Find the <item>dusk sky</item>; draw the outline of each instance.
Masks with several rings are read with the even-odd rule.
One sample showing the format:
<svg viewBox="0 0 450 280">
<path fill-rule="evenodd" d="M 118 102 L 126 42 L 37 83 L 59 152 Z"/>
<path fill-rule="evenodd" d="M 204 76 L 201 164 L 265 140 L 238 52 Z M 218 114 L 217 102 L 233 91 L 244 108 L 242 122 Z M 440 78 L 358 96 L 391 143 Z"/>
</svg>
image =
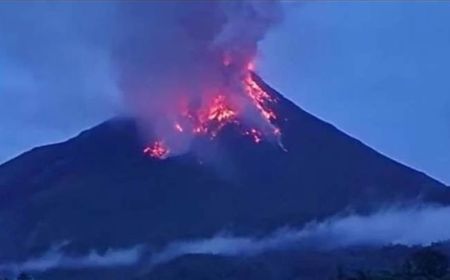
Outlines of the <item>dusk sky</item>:
<svg viewBox="0 0 450 280">
<path fill-rule="evenodd" d="M 330 1 L 289 5 L 283 25 L 269 35 L 263 46 L 262 72 L 267 81 L 278 90 L 294 100 L 299 106 L 329 122 L 384 154 L 450 184 L 450 61 L 450 2 L 440 1 L 396 1 L 346 1 Z"/>
<path fill-rule="evenodd" d="M 450 184 L 450 67 L 450 3 L 417 1 L 408 3 L 391 1 L 315 2 L 285 3 L 285 18 L 260 45 L 262 50 L 258 64 L 259 71 L 267 82 L 302 108 L 334 125 L 384 154 Z M 86 128 L 108 118 L 121 110 L 108 50 L 102 48 L 104 38 L 96 31 L 107 30 L 111 11 L 109 5 L 100 3 L 78 4 L 67 2 L 56 4 L 18 4 L 1 2 L 0 8 L 0 161 L 5 161 L 32 147 L 66 139 Z M 84 22 L 95 22 L 97 26 L 90 26 Z"/>
</svg>

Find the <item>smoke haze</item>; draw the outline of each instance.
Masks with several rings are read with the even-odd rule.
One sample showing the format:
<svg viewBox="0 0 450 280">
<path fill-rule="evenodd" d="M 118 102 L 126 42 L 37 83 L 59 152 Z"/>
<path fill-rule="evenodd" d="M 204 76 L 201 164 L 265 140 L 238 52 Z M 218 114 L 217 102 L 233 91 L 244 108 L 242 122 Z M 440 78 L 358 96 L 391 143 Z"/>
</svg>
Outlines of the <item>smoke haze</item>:
<svg viewBox="0 0 450 280">
<path fill-rule="evenodd" d="M 3 122 L 0 126 L 0 161 L 33 146 L 46 144 L 50 141 L 61 141 L 87 127 L 113 115 L 119 110 L 119 96 L 113 72 L 113 67 L 108 48 L 110 44 L 111 31 L 109 25 L 112 20 L 114 8 L 112 5 L 101 5 L 90 3 L 85 5 L 63 2 L 1 2 L 0 17 L 0 118 Z"/>
<path fill-rule="evenodd" d="M 116 38 L 118 43 L 114 51 L 113 56 L 119 67 L 119 83 L 132 114 L 138 118 L 145 138 L 150 139 L 154 137 L 161 139 L 178 153 L 188 148 L 190 135 L 180 135 L 174 128 L 174 123 L 179 122 L 185 128 L 193 125 L 184 119 L 180 119 L 180 114 L 186 110 L 196 112 L 210 102 L 210 98 L 218 94 L 224 95 L 249 115 L 253 114 L 246 109 L 251 104 L 245 100 L 241 81 L 249 65 L 257 56 L 258 44 L 273 25 L 281 19 L 281 8 L 277 1 L 262 1 L 245 0 L 241 1 L 206 1 L 188 2 L 184 1 L 148 2 L 137 5 L 121 4 L 119 8 Z"/>
</svg>

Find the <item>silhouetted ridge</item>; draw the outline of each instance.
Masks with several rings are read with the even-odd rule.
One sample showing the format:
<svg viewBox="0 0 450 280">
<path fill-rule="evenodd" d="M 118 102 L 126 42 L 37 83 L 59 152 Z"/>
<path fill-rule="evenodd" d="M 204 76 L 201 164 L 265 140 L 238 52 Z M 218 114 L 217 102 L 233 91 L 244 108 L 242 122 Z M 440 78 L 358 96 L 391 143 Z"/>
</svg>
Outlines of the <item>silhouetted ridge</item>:
<svg viewBox="0 0 450 280">
<path fill-rule="evenodd" d="M 280 100 L 273 106 L 279 116 L 277 125 L 281 128 L 283 145 L 286 151 L 275 143 L 266 141 L 256 145 L 229 126 L 213 141 L 202 139 L 194 140 L 192 152 L 162 160 L 153 159 L 142 154 L 142 146 L 135 123 L 131 120 L 113 119 L 88 130 L 65 142 L 34 149 L 0 166 L 0 228 L 9 228 L 0 232 L 0 260 L 18 259 L 44 251 L 57 242 L 70 239 L 69 249 L 75 252 L 85 252 L 92 248 L 126 247 L 138 244 L 149 244 L 158 248 L 173 240 L 208 237 L 225 229 L 238 234 L 264 234 L 284 226 L 301 226 L 314 219 L 320 220 L 344 211 L 367 212 L 392 204 L 406 204 L 418 201 L 446 204 L 450 202 L 450 193 L 444 185 L 423 174 L 389 159 L 304 111 L 266 85 L 256 76 L 257 83 Z"/>
</svg>

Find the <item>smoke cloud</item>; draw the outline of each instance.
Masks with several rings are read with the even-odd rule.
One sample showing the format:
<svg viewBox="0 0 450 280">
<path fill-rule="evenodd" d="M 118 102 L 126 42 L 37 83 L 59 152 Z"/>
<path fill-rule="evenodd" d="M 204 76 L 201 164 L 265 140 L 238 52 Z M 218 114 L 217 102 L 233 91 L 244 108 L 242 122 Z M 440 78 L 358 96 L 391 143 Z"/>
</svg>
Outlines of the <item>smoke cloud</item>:
<svg viewBox="0 0 450 280">
<path fill-rule="evenodd" d="M 140 3 L 139 5 L 126 3 L 119 6 L 118 23 L 116 35 L 118 43 L 114 51 L 114 58 L 119 67 L 119 82 L 125 96 L 125 100 L 133 115 L 138 118 L 146 138 L 162 138 L 171 148 L 172 152 L 181 152 L 187 148 L 191 135 L 187 134 L 181 135 L 174 128 L 174 123 L 180 122 L 185 129 L 191 125 L 186 119 L 180 119 L 180 114 L 187 110 L 197 112 L 209 102 L 211 97 L 218 94 L 225 95 L 245 113 L 244 121 L 253 122 L 257 111 L 251 112 L 249 101 L 242 97 L 244 91 L 241 81 L 250 64 L 257 56 L 258 44 L 273 25 L 281 19 L 281 8 L 277 1 L 240 0 L 242 1 L 173 1 Z"/>
</svg>

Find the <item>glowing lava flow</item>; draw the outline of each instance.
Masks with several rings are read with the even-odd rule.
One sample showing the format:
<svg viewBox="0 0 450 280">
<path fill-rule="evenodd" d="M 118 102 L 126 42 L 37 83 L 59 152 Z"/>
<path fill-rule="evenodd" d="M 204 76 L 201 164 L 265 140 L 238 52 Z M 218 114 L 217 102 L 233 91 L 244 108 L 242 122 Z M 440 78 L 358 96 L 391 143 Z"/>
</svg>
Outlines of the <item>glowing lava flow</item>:
<svg viewBox="0 0 450 280">
<path fill-rule="evenodd" d="M 227 105 L 225 97 L 226 96 L 220 95 L 215 98 L 214 97 L 213 103 L 209 110 L 208 117 L 207 115 L 208 120 L 220 122 L 229 120 L 236 116 L 236 112 L 235 112 L 230 108 Z"/>
<path fill-rule="evenodd" d="M 206 104 L 206 108 L 201 109 L 196 113 L 196 117 L 195 124 L 193 131 L 194 134 L 198 134 L 209 135 L 213 139 L 221 129 L 227 124 L 235 122 L 237 117 L 237 113 L 232 107 L 224 95 L 218 95 Z"/>
<path fill-rule="evenodd" d="M 169 154 L 170 151 L 162 141 L 156 141 L 156 142 L 152 144 L 153 145 L 147 147 L 143 150 L 144 154 L 146 154 L 152 157 L 162 159 L 166 158 Z"/>
<path fill-rule="evenodd" d="M 236 100 L 243 100 L 241 95 L 239 99 L 231 98 L 240 92 L 229 92 L 225 89 L 217 90 L 215 94 L 208 93 L 203 96 L 201 107 L 193 109 L 188 107 L 188 101 L 180 109 L 180 115 L 176 117 L 177 121 L 173 125 L 174 132 L 179 133 L 190 133 L 194 135 L 202 135 L 214 139 L 222 129 L 224 127 L 229 124 L 233 124 L 239 126 L 242 130 L 242 134 L 249 137 L 256 144 L 262 142 L 265 137 L 271 135 L 277 139 L 278 143 L 282 146 L 280 140 L 281 132 L 279 128 L 275 126 L 273 122 L 278 118 L 270 105 L 277 100 L 261 88 L 252 78 L 253 63 L 249 63 L 243 76 L 239 80 L 242 88 L 241 92 L 246 102 L 254 107 L 262 120 L 263 126 L 260 121 L 260 129 L 253 127 L 248 127 L 245 123 L 241 123 L 240 114 L 243 107 L 236 104 Z M 158 140 L 144 149 L 144 153 L 152 157 L 160 159 L 164 159 L 169 156 L 170 150 L 162 140 Z M 223 66 L 228 67 L 232 62 L 225 58 Z"/>
<path fill-rule="evenodd" d="M 252 78 L 249 72 L 244 82 L 245 86 L 245 90 L 248 95 L 251 99 L 256 107 L 260 112 L 263 117 L 269 122 L 276 119 L 276 114 L 265 104 L 268 102 L 275 102 L 276 100 L 274 99 L 257 84 Z"/>
<path fill-rule="evenodd" d="M 249 130 L 244 132 L 244 135 L 248 135 L 249 136 L 253 139 L 254 143 L 259 143 L 263 140 L 263 136 L 261 132 L 253 128 Z"/>
</svg>

